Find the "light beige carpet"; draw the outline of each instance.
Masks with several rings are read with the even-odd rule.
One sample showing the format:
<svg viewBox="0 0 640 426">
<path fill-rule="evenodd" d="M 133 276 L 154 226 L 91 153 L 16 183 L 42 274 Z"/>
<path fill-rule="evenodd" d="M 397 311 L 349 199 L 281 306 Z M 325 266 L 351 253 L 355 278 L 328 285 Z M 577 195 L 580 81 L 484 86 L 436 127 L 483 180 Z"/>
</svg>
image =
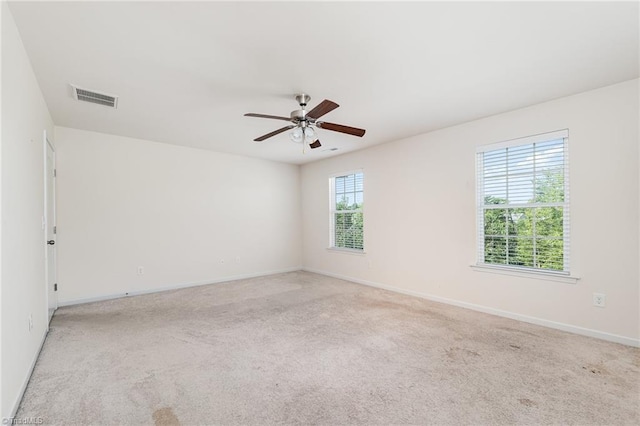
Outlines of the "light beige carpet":
<svg viewBox="0 0 640 426">
<path fill-rule="evenodd" d="M 640 350 L 385 291 L 309 273 L 298 272 L 63 308 L 58 310 L 17 417 L 42 417 L 44 424 L 184 424 L 264 425 L 269 424 L 436 424 L 441 425 L 478 424 L 598 424 L 607 425 L 640 424 Z"/>
</svg>

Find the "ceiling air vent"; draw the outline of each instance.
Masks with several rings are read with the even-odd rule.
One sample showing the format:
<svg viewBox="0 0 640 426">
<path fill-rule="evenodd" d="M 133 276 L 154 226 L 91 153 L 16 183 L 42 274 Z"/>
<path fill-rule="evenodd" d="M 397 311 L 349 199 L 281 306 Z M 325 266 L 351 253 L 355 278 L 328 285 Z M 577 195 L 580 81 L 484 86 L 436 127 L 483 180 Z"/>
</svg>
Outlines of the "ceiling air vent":
<svg viewBox="0 0 640 426">
<path fill-rule="evenodd" d="M 110 94 L 102 93 L 87 89 L 81 88 L 71 84 L 73 91 L 73 95 L 75 100 L 93 103 L 110 107 L 117 108 L 118 97 Z"/>
</svg>

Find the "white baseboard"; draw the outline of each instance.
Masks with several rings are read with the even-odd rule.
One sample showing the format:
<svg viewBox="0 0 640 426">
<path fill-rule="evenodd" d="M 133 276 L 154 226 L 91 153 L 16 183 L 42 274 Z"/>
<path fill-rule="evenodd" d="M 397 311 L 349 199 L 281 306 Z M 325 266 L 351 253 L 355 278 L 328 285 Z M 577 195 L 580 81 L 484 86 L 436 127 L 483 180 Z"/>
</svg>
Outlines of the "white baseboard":
<svg viewBox="0 0 640 426">
<path fill-rule="evenodd" d="M 222 277 L 208 280 L 182 283 L 162 287 L 124 293 L 116 293 L 108 294 L 87 298 L 74 299 L 59 301 L 58 306 L 61 307 L 102 301 L 126 297 L 136 296 L 192 287 L 226 282 L 259 277 L 302 270 L 301 266 L 282 269 L 246 274 Z"/>
<path fill-rule="evenodd" d="M 441 297 L 415 291 L 403 289 L 379 283 L 324 271 L 311 268 L 303 267 L 304 271 L 315 273 L 387 290 L 408 295 L 422 298 L 433 301 L 456 306 L 503 317 L 560 330 L 580 335 L 591 337 L 635 347 L 640 347 L 640 339 L 636 339 L 572 325 L 501 310 L 484 306 Z"/>
<path fill-rule="evenodd" d="M 22 385 L 14 402 L 11 409 L 10 415 L 8 419 L 13 419 L 17 412 L 31 377 L 36 364 L 41 352 L 49 330 L 48 326 L 44 333 L 37 351 L 34 355 L 32 361 Z M 3 422 L 6 418 L 8 417 L 3 417 Z"/>
</svg>

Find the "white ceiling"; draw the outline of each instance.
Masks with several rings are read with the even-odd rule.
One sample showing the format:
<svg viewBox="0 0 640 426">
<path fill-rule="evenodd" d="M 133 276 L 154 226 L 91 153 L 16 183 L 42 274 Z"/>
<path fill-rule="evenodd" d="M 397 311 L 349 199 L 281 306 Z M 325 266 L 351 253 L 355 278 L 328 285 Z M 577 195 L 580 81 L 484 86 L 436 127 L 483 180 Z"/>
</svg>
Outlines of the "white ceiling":
<svg viewBox="0 0 640 426">
<path fill-rule="evenodd" d="M 12 2 L 10 6 L 55 124 L 70 127 L 300 164 L 639 77 L 639 2 L 616 3 L 572 2 L 497 3 L 373 2 L 340 3 L 330 2 L 234 2 Z M 363 139 L 321 129 L 322 148 L 302 154 L 300 145 L 290 142 L 287 132 L 257 144 L 252 139 L 286 125 L 281 121 L 243 117 L 246 112 L 286 116 L 297 107 L 293 94 L 303 92 L 311 94 L 310 108 L 326 97 L 342 106 L 322 118 L 328 121 L 368 129 Z M 68 83 L 120 96 L 117 110 L 73 100 Z"/>
</svg>

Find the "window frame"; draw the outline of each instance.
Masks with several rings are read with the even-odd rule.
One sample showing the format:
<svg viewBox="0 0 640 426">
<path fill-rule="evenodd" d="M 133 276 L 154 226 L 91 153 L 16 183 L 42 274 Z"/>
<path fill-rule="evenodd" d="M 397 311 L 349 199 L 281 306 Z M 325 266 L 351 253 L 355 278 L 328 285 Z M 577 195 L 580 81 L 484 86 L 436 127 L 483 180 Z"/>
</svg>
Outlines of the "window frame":
<svg viewBox="0 0 640 426">
<path fill-rule="evenodd" d="M 364 223 L 364 206 L 365 179 L 363 169 L 356 169 L 350 171 L 331 174 L 329 178 L 329 250 L 346 252 L 352 254 L 365 254 Z M 358 248 L 342 247 L 336 246 L 335 236 L 336 214 L 341 213 L 353 213 L 358 212 L 362 214 L 363 220 L 363 224 L 362 249 Z M 336 178 L 345 177 L 358 174 L 362 174 L 362 187 L 363 201 L 361 205 L 358 209 L 348 210 L 336 210 Z"/>
<path fill-rule="evenodd" d="M 570 262 L 570 210 L 569 149 L 569 129 L 555 131 L 529 136 L 486 145 L 478 146 L 476 150 L 476 224 L 477 228 L 476 249 L 476 264 L 472 266 L 484 272 L 496 272 L 519 276 L 531 276 L 553 280 L 570 282 L 575 283 L 578 278 L 571 275 Z M 553 141 L 563 139 L 563 159 L 562 168 L 564 192 L 562 202 L 546 203 L 515 203 L 511 202 L 499 205 L 505 209 L 528 208 L 534 208 L 547 207 L 547 204 L 553 204 L 563 208 L 562 240 L 563 244 L 563 270 L 546 269 L 527 266 L 492 263 L 485 262 L 485 226 L 484 219 L 486 207 L 484 182 L 485 174 L 483 159 L 485 153 L 505 149 Z M 530 235 L 533 241 L 541 235 L 534 232 Z"/>
</svg>

